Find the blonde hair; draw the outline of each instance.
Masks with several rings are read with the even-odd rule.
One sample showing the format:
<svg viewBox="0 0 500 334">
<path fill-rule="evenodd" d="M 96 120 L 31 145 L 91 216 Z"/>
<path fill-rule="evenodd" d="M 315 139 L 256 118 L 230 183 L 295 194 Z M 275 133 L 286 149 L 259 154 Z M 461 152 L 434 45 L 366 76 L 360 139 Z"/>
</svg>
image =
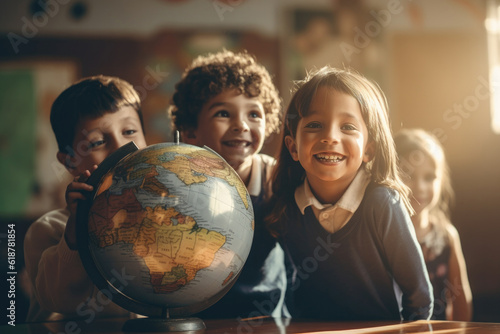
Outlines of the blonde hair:
<svg viewBox="0 0 500 334">
<path fill-rule="evenodd" d="M 396 134 L 394 138 L 400 162 L 400 167 L 403 173 L 410 173 L 413 169 L 418 168 L 420 163 L 422 163 L 422 154 L 433 161 L 441 181 L 438 199 L 434 206 L 429 211 L 431 221 L 441 225 L 445 228 L 447 224 L 451 224 L 450 217 L 450 207 L 454 200 L 454 192 L 451 183 L 450 173 L 443 148 L 438 139 L 428 132 L 422 129 L 403 129 Z"/>
<path fill-rule="evenodd" d="M 272 200 L 273 209 L 266 222 L 273 234 L 278 235 L 284 230 L 280 224 L 285 213 L 286 206 L 293 202 L 295 188 L 303 182 L 305 175 L 305 171 L 300 164 L 292 159 L 284 142 L 284 138 L 289 135 L 295 138 L 299 121 L 308 114 L 311 102 L 319 87 L 327 87 L 354 97 L 359 103 L 363 119 L 368 129 L 368 142 L 372 141 L 375 146 L 374 158 L 366 166 L 367 171 L 371 173 L 372 181 L 378 184 L 387 186 L 398 191 L 404 204 L 410 213 L 414 213 L 408 198 L 409 189 L 400 178 L 397 165 L 397 157 L 389 123 L 387 101 L 385 96 L 377 84 L 354 71 L 338 69 L 327 66 L 308 74 L 305 79 L 296 83 L 296 90 L 289 105 L 284 118 L 285 124 L 282 139 L 281 147 L 273 177 L 273 196 Z"/>
</svg>

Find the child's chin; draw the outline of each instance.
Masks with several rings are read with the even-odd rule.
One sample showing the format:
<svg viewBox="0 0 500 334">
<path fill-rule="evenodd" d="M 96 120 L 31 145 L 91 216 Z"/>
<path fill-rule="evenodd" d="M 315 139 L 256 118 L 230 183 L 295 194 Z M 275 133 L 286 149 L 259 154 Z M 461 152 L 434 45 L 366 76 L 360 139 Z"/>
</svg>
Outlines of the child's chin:
<svg viewBox="0 0 500 334">
<path fill-rule="evenodd" d="M 224 157 L 228 164 L 235 169 L 240 166 L 244 164 L 247 161 L 251 161 L 252 157 L 252 156 L 248 154 L 242 155 L 244 154 L 240 155 L 233 155 L 229 156 L 226 158 Z"/>
</svg>

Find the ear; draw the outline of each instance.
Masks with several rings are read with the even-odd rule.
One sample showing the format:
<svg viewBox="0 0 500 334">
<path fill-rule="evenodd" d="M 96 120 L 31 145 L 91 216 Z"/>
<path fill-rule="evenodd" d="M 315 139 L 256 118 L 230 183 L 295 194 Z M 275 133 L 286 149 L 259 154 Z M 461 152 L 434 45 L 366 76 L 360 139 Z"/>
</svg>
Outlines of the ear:
<svg viewBox="0 0 500 334">
<path fill-rule="evenodd" d="M 193 128 L 191 128 L 181 132 L 181 138 L 182 142 L 193 145 L 197 145 L 196 132 L 197 131 Z"/>
<path fill-rule="evenodd" d="M 63 153 L 59 151 L 58 151 L 56 155 L 58 161 L 65 167 L 68 172 L 74 176 L 78 176 L 78 172 L 76 168 L 73 163 L 73 157 L 69 154 Z"/>
<path fill-rule="evenodd" d="M 374 157 L 375 153 L 375 144 L 372 140 L 372 142 L 367 143 L 365 148 L 365 152 L 363 157 L 363 161 L 366 163 L 370 162 Z"/>
<path fill-rule="evenodd" d="M 290 135 L 287 135 L 285 138 L 285 144 L 290 153 L 292 158 L 294 161 L 298 161 L 298 154 L 296 142 Z"/>
</svg>

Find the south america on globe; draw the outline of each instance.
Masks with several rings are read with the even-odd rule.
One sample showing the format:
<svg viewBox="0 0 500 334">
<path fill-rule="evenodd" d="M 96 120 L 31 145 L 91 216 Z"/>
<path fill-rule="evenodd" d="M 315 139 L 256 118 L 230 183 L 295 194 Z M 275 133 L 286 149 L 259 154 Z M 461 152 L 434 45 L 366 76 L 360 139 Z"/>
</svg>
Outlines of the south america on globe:
<svg viewBox="0 0 500 334">
<path fill-rule="evenodd" d="M 87 181 L 95 187 L 89 199 L 79 204 L 77 228 L 78 247 L 84 267 L 93 281 L 113 302 L 134 313 L 159 318 L 191 315 L 211 306 L 227 292 L 234 283 L 248 256 L 253 238 L 254 218 L 250 197 L 243 182 L 227 162 L 210 149 L 180 143 L 161 143 L 137 150 L 132 143 L 114 153 L 104 161 Z"/>
</svg>

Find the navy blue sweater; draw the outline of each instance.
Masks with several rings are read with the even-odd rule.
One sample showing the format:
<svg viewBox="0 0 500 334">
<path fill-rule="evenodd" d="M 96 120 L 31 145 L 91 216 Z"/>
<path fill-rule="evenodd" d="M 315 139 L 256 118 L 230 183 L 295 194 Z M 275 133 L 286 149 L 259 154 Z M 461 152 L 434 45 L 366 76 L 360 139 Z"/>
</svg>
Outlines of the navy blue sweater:
<svg viewBox="0 0 500 334">
<path fill-rule="evenodd" d="M 273 166 L 263 163 L 261 193 L 257 196 L 251 196 L 252 203 L 255 215 L 255 227 L 253 241 L 249 255 L 241 272 L 233 287 L 217 302 L 212 306 L 196 315 L 202 318 L 249 318 L 263 316 L 270 316 L 283 317 L 289 316 L 284 303 L 284 296 L 286 288 L 286 279 L 284 259 L 285 255 L 278 241 L 270 234 L 265 225 L 264 218 L 266 211 L 266 202 L 264 198 L 265 181 Z"/>
<path fill-rule="evenodd" d="M 287 270 L 290 278 L 287 305 L 293 317 L 338 320 L 399 320 L 403 318 L 407 320 L 427 319 L 431 315 L 433 302 L 432 292 L 420 247 L 411 231 L 413 227 L 410 219 L 396 192 L 388 188 L 371 184 L 367 189 L 360 205 L 348 223 L 340 230 L 332 234 L 324 230 L 309 206 L 303 216 L 296 205 L 289 206 L 286 216 L 286 234 L 280 239 L 289 261 Z"/>
</svg>

